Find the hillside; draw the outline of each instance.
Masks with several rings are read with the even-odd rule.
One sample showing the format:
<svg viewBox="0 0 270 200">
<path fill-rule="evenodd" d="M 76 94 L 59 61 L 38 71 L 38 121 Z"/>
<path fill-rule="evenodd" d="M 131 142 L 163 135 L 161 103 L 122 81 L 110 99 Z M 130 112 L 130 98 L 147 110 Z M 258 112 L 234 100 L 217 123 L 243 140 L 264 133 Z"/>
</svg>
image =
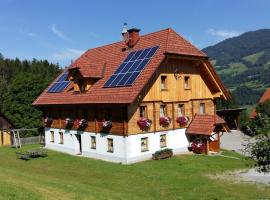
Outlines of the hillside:
<svg viewBox="0 0 270 200">
<path fill-rule="evenodd" d="M 202 49 L 210 58 L 212 63 L 215 67 L 226 87 L 230 89 L 236 97 L 241 105 L 250 105 L 256 103 L 265 88 L 270 86 L 270 29 L 262 29 L 260 30 L 247 32 L 237 37 L 227 39 L 215 45 Z"/>
</svg>

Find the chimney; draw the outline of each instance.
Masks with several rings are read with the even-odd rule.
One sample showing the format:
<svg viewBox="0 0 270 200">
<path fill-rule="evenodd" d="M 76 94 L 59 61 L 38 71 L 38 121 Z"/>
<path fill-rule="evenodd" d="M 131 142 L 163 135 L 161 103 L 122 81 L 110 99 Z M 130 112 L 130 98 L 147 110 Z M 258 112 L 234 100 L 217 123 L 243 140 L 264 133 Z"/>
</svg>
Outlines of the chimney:
<svg viewBox="0 0 270 200">
<path fill-rule="evenodd" d="M 140 29 L 134 28 L 127 30 L 128 34 L 128 40 L 127 45 L 131 48 L 135 46 L 139 40 L 140 38 L 140 34 L 139 36 Z"/>
</svg>

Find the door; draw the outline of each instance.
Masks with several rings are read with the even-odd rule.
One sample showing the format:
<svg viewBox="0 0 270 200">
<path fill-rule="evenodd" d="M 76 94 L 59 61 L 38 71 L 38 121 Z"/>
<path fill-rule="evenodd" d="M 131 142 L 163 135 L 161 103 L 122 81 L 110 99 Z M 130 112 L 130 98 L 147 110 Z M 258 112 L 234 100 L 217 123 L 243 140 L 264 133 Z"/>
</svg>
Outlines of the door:
<svg viewBox="0 0 270 200">
<path fill-rule="evenodd" d="M 219 152 L 220 150 L 220 137 L 219 133 L 217 133 L 214 138 L 213 140 L 209 140 L 209 151 L 215 152 Z"/>
</svg>

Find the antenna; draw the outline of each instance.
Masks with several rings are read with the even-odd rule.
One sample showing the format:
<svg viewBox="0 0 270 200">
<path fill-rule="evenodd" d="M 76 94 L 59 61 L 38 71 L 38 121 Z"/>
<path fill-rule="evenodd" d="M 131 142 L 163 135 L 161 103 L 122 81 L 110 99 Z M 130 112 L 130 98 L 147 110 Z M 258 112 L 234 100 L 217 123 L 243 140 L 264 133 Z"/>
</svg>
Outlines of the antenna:
<svg viewBox="0 0 270 200">
<path fill-rule="evenodd" d="M 126 43 L 128 43 L 129 39 L 129 34 L 127 30 L 127 24 L 125 21 L 122 31 L 122 40 Z"/>
<path fill-rule="evenodd" d="M 125 22 L 122 30 L 122 34 L 123 36 L 126 32 L 127 34 L 127 23 Z"/>
</svg>

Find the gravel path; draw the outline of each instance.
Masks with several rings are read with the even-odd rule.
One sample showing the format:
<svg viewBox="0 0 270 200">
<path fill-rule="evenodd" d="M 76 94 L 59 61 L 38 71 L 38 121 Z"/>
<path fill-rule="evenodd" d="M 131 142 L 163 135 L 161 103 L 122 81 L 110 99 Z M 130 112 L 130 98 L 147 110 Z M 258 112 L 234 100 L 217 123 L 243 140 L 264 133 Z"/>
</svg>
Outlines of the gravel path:
<svg viewBox="0 0 270 200">
<path fill-rule="evenodd" d="M 233 131 L 229 133 L 225 133 L 221 138 L 221 147 L 222 149 L 233 150 L 241 154 L 244 154 L 243 149 L 244 151 L 244 145 L 247 144 L 249 138 L 251 142 L 254 142 L 254 139 L 250 138 L 251 137 L 245 135 L 240 131 Z M 237 174 L 237 178 L 238 176 L 240 180 L 255 182 L 263 183 L 269 185 L 270 187 L 270 173 L 267 174 L 259 173 L 254 169 L 251 169 L 246 172 L 240 172 Z"/>
<path fill-rule="evenodd" d="M 234 130 L 229 133 L 224 133 L 221 138 L 221 147 L 222 149 L 233 150 L 241 154 L 243 154 L 244 146 L 242 145 L 246 145 L 248 141 L 249 138 L 250 140 L 250 137 L 246 135 L 245 135 L 240 131 L 236 131 Z M 251 140 L 252 142 L 252 139 Z"/>
</svg>

